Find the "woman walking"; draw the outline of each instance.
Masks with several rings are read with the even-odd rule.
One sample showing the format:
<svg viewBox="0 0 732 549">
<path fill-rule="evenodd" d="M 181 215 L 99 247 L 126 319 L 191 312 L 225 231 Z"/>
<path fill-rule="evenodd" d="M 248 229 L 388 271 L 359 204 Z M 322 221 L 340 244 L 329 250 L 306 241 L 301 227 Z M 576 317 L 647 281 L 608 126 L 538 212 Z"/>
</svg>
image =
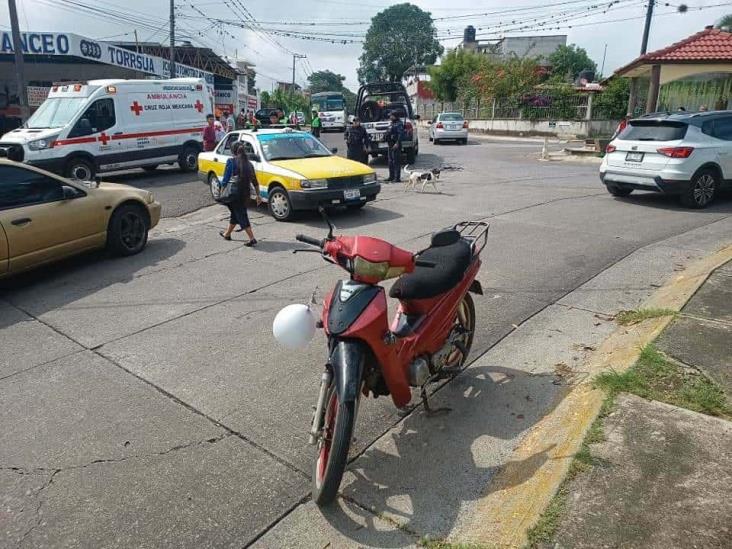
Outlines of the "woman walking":
<svg viewBox="0 0 732 549">
<path fill-rule="evenodd" d="M 247 212 L 247 205 L 250 200 L 251 187 L 255 192 L 257 206 L 261 203 L 260 191 L 254 168 L 248 158 L 243 143 L 237 142 L 232 145 L 233 156 L 227 160 L 224 175 L 220 186 L 224 187 L 229 184 L 237 184 L 236 191 L 231 198 L 231 202 L 226 204 L 230 212 L 229 224 L 227 229 L 218 233 L 226 240 L 231 240 L 231 235 L 237 224 L 247 233 L 249 240 L 245 245 L 249 247 L 256 246 L 257 241 L 253 233 Z"/>
</svg>

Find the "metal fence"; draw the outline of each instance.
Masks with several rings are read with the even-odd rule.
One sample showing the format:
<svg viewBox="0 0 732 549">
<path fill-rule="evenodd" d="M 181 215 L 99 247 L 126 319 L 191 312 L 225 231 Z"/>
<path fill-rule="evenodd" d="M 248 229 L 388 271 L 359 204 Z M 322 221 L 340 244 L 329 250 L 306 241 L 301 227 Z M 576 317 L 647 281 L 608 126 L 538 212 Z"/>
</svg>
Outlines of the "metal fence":
<svg viewBox="0 0 732 549">
<path fill-rule="evenodd" d="M 608 117 L 606 113 L 593 111 L 589 94 L 563 94 L 559 95 L 541 94 L 534 94 L 517 97 L 499 98 L 488 102 L 454 103 L 445 102 L 423 103 L 418 105 L 416 111 L 424 120 L 431 120 L 441 112 L 458 112 L 468 119 L 505 119 L 528 120 L 573 120 L 604 119 Z"/>
</svg>

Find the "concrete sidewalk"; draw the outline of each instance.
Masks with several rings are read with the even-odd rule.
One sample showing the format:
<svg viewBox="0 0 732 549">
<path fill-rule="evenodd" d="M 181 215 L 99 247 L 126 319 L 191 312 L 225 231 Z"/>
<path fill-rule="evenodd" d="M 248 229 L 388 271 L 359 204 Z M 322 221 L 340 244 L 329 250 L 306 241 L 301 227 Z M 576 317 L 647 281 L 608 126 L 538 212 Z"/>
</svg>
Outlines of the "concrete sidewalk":
<svg viewBox="0 0 732 549">
<path fill-rule="evenodd" d="M 567 548 L 624 547 L 664 548 L 679 547 L 728 548 L 732 545 L 732 499 L 732 410 L 729 397 L 732 393 L 732 268 L 731 262 L 713 273 L 654 344 L 654 378 L 643 372 L 649 353 L 644 354 L 629 376 L 615 376 L 615 380 L 626 379 L 629 392 L 678 404 L 674 405 L 621 392 L 605 417 L 600 419 L 588 436 L 592 439 L 583 458 L 570 473 L 570 479 L 561 489 L 540 523 L 540 528 L 551 530 L 557 522 L 555 536 L 543 535 L 534 540 L 534 546 Z M 680 406 L 708 412 L 723 417 L 713 417 Z"/>
</svg>

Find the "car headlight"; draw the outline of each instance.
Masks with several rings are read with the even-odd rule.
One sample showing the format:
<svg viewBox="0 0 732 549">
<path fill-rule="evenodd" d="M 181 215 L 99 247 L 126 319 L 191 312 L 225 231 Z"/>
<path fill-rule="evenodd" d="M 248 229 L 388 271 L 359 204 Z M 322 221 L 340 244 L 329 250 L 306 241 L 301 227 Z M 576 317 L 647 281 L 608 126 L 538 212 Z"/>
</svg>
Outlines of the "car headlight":
<svg viewBox="0 0 732 549">
<path fill-rule="evenodd" d="M 366 184 L 373 183 L 377 181 L 377 174 L 375 173 L 371 173 L 373 174 L 368 174 L 363 176 L 363 183 Z"/>
<path fill-rule="evenodd" d="M 327 188 L 328 184 L 327 179 L 315 179 L 311 180 L 301 180 L 301 187 L 307 189 L 312 189 Z"/>
<path fill-rule="evenodd" d="M 28 142 L 28 147 L 30 150 L 37 151 L 46 149 L 51 148 L 53 143 L 58 136 L 50 136 L 45 138 L 32 141 Z"/>
</svg>

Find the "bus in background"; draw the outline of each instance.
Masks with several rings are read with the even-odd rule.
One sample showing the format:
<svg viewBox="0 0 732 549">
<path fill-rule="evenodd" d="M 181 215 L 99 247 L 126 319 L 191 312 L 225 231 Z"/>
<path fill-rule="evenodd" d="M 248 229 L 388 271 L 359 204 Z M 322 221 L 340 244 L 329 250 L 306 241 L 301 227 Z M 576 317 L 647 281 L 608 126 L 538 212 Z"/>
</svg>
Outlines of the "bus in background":
<svg viewBox="0 0 732 549">
<path fill-rule="evenodd" d="M 311 95 L 311 110 L 317 110 L 322 123 L 322 130 L 335 129 L 341 131 L 345 131 L 347 124 L 347 117 L 344 98 L 342 92 L 319 92 Z"/>
</svg>

